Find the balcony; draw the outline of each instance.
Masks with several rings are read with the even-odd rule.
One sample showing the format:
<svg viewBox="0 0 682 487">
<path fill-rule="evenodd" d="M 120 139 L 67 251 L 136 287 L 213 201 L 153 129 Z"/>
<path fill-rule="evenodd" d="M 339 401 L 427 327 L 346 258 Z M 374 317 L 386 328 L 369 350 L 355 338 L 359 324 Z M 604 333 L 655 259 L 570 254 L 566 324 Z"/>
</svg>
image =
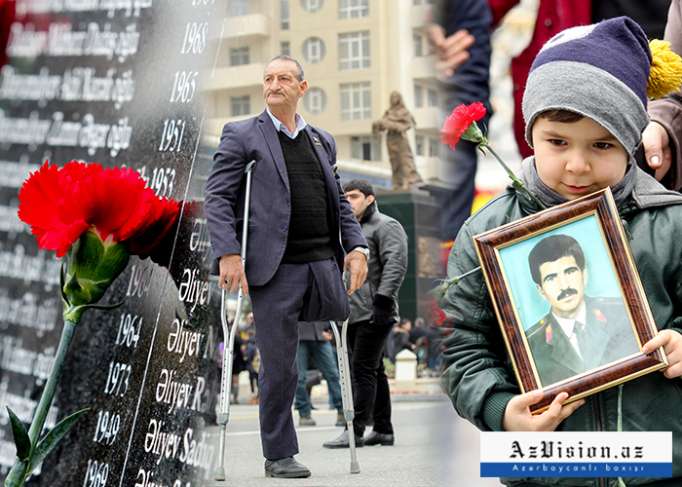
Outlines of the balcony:
<svg viewBox="0 0 682 487">
<path fill-rule="evenodd" d="M 423 56 L 421 57 L 416 57 L 411 60 L 410 67 L 410 75 L 415 79 L 436 79 L 436 73 L 435 66 L 436 60 L 435 56 Z"/>
<path fill-rule="evenodd" d="M 416 125 L 419 130 L 429 130 L 427 129 L 439 130 L 440 127 L 439 122 L 440 112 L 438 107 L 426 107 L 424 108 L 418 108 L 413 110 L 413 115 L 415 119 Z"/>
<path fill-rule="evenodd" d="M 416 6 L 414 4 L 411 8 L 410 16 L 411 20 L 411 28 L 421 28 L 431 23 L 432 15 L 432 5 L 420 5 Z"/>
<path fill-rule="evenodd" d="M 262 79 L 265 66 L 262 62 L 244 65 L 219 68 L 211 75 L 211 72 L 203 73 L 202 80 L 202 91 L 208 91 L 225 90 L 237 88 L 243 88 L 256 86 L 260 87 L 262 83 Z"/>
<path fill-rule="evenodd" d="M 226 17 L 223 22 L 223 28 L 221 34 L 222 39 L 233 39 L 238 38 L 242 39 L 247 38 L 266 37 L 270 35 L 270 17 L 263 14 L 250 14 L 246 15 L 233 17 Z"/>
</svg>

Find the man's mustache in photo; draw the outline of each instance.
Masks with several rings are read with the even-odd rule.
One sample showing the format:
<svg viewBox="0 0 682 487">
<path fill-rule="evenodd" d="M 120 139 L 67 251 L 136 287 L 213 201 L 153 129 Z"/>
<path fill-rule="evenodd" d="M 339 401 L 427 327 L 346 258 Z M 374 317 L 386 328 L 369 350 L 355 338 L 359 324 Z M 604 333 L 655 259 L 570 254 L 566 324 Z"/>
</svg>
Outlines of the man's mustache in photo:
<svg viewBox="0 0 682 487">
<path fill-rule="evenodd" d="M 560 301 L 564 299 L 578 294 L 577 290 L 573 288 L 566 288 L 561 291 L 557 297 L 557 300 Z"/>
</svg>

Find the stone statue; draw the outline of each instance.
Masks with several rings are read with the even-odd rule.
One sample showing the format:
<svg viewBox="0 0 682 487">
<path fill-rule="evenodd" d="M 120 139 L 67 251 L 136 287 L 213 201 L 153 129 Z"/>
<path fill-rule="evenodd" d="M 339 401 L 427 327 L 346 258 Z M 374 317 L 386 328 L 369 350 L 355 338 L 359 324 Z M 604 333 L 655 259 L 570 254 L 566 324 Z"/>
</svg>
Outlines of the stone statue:
<svg viewBox="0 0 682 487">
<path fill-rule="evenodd" d="M 407 131 L 416 126 L 415 120 L 404 104 L 402 96 L 399 92 L 393 91 L 390 96 L 390 106 L 381 119 L 374 122 L 372 128 L 374 134 L 387 131 L 386 140 L 392 171 L 392 185 L 394 190 L 408 190 L 414 185 L 423 181 L 416 169 L 412 152 L 407 137 Z"/>
</svg>

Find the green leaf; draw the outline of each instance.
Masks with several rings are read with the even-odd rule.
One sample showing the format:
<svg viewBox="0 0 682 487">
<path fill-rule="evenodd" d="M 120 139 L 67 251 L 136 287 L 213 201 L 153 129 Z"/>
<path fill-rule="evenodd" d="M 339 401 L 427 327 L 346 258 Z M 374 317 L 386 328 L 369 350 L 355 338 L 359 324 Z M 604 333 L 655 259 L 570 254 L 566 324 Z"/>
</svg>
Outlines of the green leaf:
<svg viewBox="0 0 682 487">
<path fill-rule="evenodd" d="M 38 442 L 31 459 L 30 458 L 29 472 L 32 472 L 54 448 L 58 443 L 67 433 L 79 418 L 84 414 L 89 411 L 90 408 L 85 408 L 74 413 L 68 416 L 61 421 L 40 440 Z"/>
<path fill-rule="evenodd" d="M 17 457 L 23 461 L 27 459 L 31 452 L 31 443 L 26 429 L 24 425 L 18 417 L 13 412 L 9 407 L 6 407 L 9 415 L 14 440 L 17 450 Z"/>
</svg>

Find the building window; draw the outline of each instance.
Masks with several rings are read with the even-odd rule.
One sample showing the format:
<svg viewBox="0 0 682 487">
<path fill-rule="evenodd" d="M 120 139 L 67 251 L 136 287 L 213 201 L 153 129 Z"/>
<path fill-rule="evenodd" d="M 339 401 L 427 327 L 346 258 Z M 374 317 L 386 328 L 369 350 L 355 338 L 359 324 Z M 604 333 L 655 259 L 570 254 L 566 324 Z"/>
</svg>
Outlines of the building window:
<svg viewBox="0 0 682 487">
<path fill-rule="evenodd" d="M 424 151 L 425 137 L 422 135 L 416 135 L 415 138 L 415 152 L 417 156 L 424 156 Z"/>
<path fill-rule="evenodd" d="M 429 157 L 439 157 L 439 153 L 441 145 L 439 139 L 434 137 L 429 137 L 428 140 L 428 153 Z"/>
<path fill-rule="evenodd" d="M 237 16 L 243 16 L 249 14 L 249 0 L 229 0 L 228 9 L 228 16 L 232 17 Z"/>
<path fill-rule="evenodd" d="M 427 105 L 430 107 L 437 107 L 438 105 L 438 94 L 436 89 L 434 88 L 427 88 L 426 93 L 427 91 Z"/>
<path fill-rule="evenodd" d="M 369 82 L 358 82 L 356 83 L 345 83 L 340 85 L 341 107 L 341 116 L 342 120 L 354 120 L 367 119 L 371 117 L 371 91 Z"/>
<path fill-rule="evenodd" d="M 280 43 L 280 53 L 283 55 L 291 56 L 290 42 L 288 41 L 283 41 L 281 42 Z"/>
<path fill-rule="evenodd" d="M 250 98 L 249 94 L 244 96 L 230 97 L 231 116 L 236 116 L 247 115 L 251 113 L 250 102 Z"/>
<path fill-rule="evenodd" d="M 242 47 L 238 48 L 231 48 L 229 52 L 230 52 L 230 65 L 233 66 L 245 65 L 250 63 L 250 52 L 249 47 Z"/>
<path fill-rule="evenodd" d="M 413 33 L 414 57 L 420 57 L 424 56 L 423 35 L 418 31 L 414 31 Z"/>
<path fill-rule="evenodd" d="M 321 9 L 323 5 L 323 0 L 301 0 L 301 3 L 304 9 L 309 12 L 315 12 Z"/>
<path fill-rule="evenodd" d="M 281 30 L 289 30 L 290 26 L 290 17 L 289 4 L 289 0 L 280 0 L 280 26 Z"/>
<path fill-rule="evenodd" d="M 343 70 L 348 69 L 360 69 L 370 67 L 370 48 L 369 31 L 361 31 L 342 34 L 339 34 L 339 69 Z"/>
<path fill-rule="evenodd" d="M 320 62 L 323 58 L 326 52 L 325 47 L 323 40 L 317 37 L 310 37 L 304 41 L 303 46 L 303 56 L 306 61 L 310 63 L 316 63 Z"/>
<path fill-rule="evenodd" d="M 339 19 L 367 17 L 369 14 L 369 0 L 339 0 Z"/>
<path fill-rule="evenodd" d="M 305 108 L 309 113 L 314 114 L 318 114 L 324 111 L 326 107 L 327 98 L 326 94 L 322 89 L 315 87 L 309 89 L 304 98 L 304 104 Z"/>
<path fill-rule="evenodd" d="M 369 136 L 351 136 L 351 158 L 368 161 L 376 161 L 381 160 L 381 141 L 379 137 Z"/>
<path fill-rule="evenodd" d="M 415 108 L 422 108 L 424 105 L 424 88 L 419 84 L 414 84 L 414 102 Z"/>
</svg>

